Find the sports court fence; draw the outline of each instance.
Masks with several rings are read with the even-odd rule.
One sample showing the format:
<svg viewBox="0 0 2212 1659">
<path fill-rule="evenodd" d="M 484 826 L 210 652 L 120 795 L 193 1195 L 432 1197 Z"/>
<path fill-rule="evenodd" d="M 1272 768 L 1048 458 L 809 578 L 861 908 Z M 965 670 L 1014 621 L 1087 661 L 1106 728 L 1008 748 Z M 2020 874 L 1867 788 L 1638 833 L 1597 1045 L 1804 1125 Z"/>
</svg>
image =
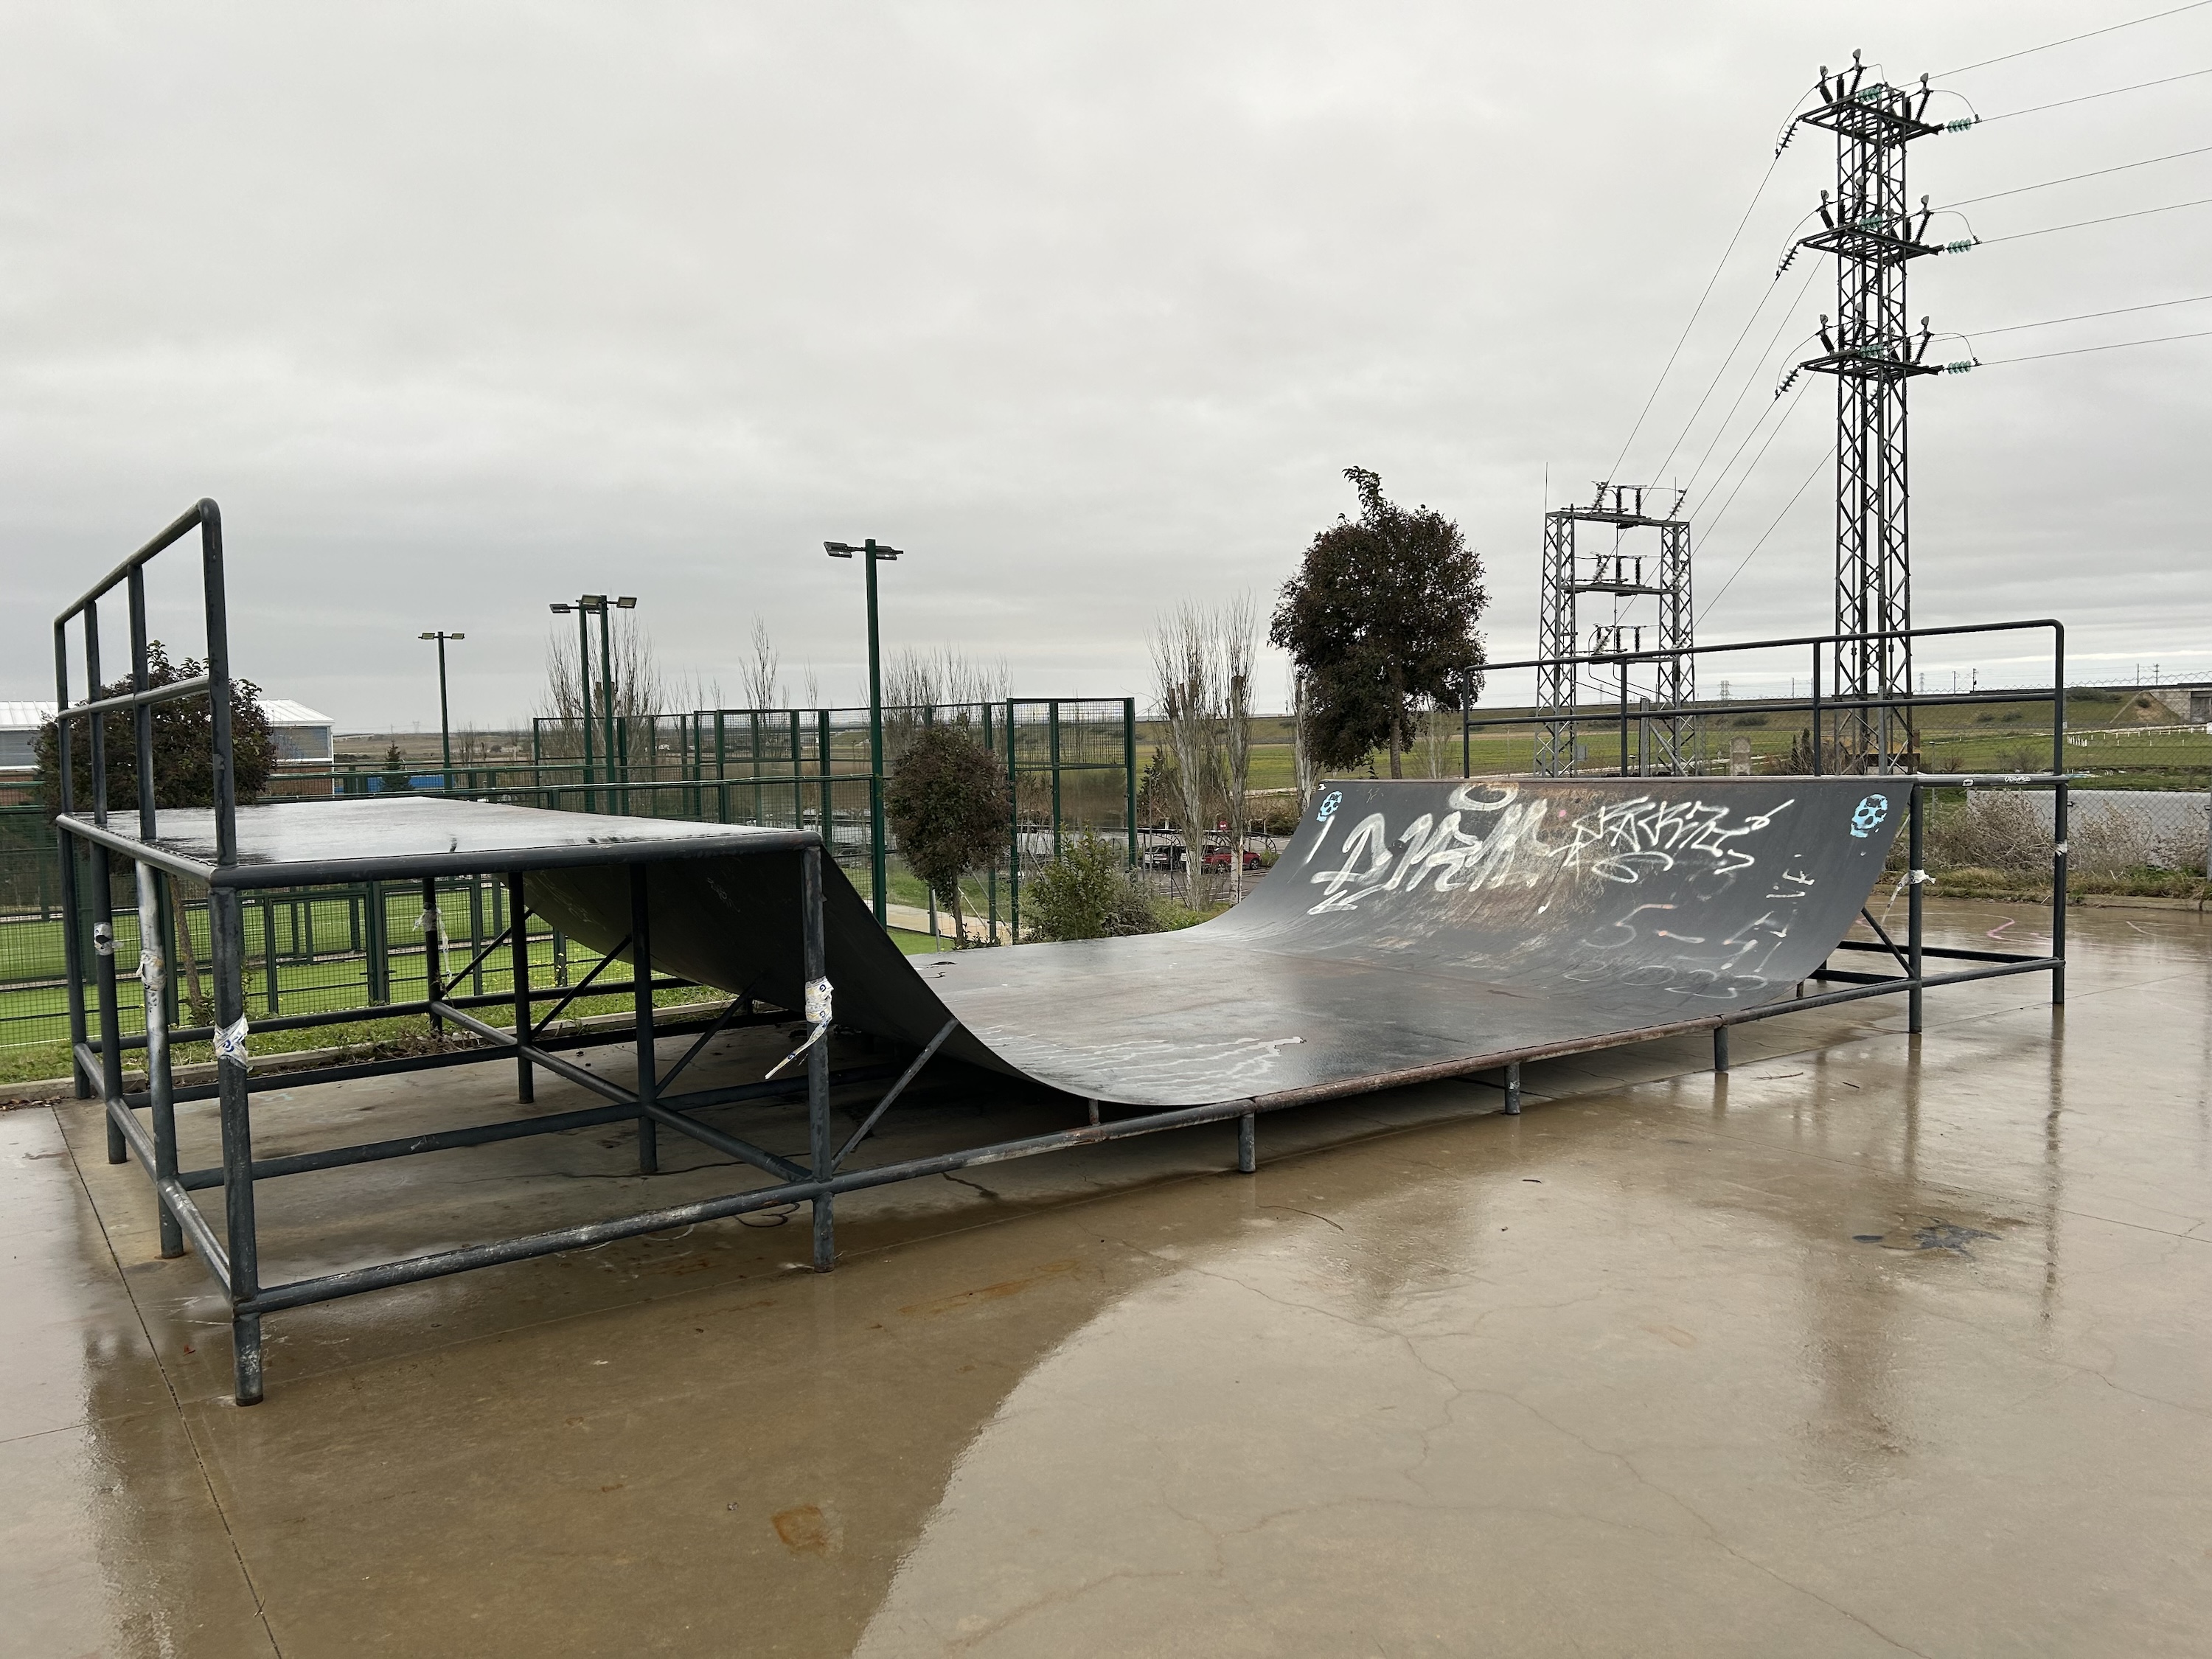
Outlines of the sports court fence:
<svg viewBox="0 0 2212 1659">
<path fill-rule="evenodd" d="M 615 763 L 565 759 L 563 747 L 582 748 L 580 735 L 559 721 L 537 721 L 532 764 L 285 774 L 285 794 L 442 794 L 557 810 L 816 830 L 863 899 L 872 897 L 878 781 L 870 771 L 869 710 L 714 710 L 617 722 Z M 1135 706 L 1133 700 L 1015 699 L 884 710 L 886 775 L 924 726 L 961 725 L 1006 767 L 1012 803 L 1003 852 L 962 884 L 971 936 L 1009 939 L 1019 933 L 1022 886 L 1073 836 L 1110 837 L 1139 858 L 1134 801 Z M 243 916 L 250 1004 L 257 1030 L 288 1016 L 358 1009 L 366 1021 L 385 1005 L 420 1000 L 427 993 L 421 887 L 362 885 L 269 891 L 246 902 Z M 70 1032 L 59 852 L 43 807 L 0 805 L 0 1046 L 64 1042 Z M 447 965 L 473 959 L 506 928 L 506 894 L 499 883 L 453 881 L 438 889 Z M 165 909 L 170 1024 L 191 1028 L 193 963 L 209 959 L 206 899 L 176 892 Z M 950 920 L 885 837 L 885 904 L 902 908 L 896 924 L 950 931 Z M 541 923 L 532 926 L 532 978 L 561 986 L 589 973 L 599 958 Z M 135 893 L 117 876 L 113 947 L 125 962 L 139 958 Z M 459 991 L 492 1000 L 512 987 L 505 961 L 479 961 Z M 124 978 L 123 1030 L 143 1034 L 145 1011 L 129 1000 L 137 981 Z M 91 960 L 96 943 L 85 930 L 80 960 Z M 77 880 L 89 892 L 90 869 L 81 855 Z"/>
</svg>

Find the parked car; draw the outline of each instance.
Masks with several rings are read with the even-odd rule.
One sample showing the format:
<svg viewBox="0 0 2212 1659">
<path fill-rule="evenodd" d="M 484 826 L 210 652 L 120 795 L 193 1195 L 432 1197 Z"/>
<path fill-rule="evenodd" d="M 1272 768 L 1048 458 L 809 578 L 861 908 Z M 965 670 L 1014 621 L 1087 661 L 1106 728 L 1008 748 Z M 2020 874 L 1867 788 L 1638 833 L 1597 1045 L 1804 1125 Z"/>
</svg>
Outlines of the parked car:
<svg viewBox="0 0 2212 1659">
<path fill-rule="evenodd" d="M 1141 866 L 1150 869 L 1169 871 L 1179 870 L 1184 867 L 1187 861 L 1185 851 L 1181 843 L 1154 843 L 1146 848 L 1140 859 Z"/>
<path fill-rule="evenodd" d="M 1231 868 L 1231 849 L 1225 847 L 1213 847 L 1206 849 L 1202 860 L 1202 866 L 1204 870 L 1226 872 Z M 1247 848 L 1243 854 L 1243 868 L 1247 872 L 1258 871 L 1265 867 L 1261 854 Z"/>
</svg>

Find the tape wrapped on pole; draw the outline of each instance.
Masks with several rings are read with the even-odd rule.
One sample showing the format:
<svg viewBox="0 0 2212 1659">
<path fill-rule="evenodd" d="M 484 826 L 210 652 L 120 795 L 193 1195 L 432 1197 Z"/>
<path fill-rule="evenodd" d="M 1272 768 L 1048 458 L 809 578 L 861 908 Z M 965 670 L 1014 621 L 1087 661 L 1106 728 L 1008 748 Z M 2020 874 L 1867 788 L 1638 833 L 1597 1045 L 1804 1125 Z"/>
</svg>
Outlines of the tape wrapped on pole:
<svg viewBox="0 0 2212 1659">
<path fill-rule="evenodd" d="M 773 1079 L 787 1066 L 806 1054 L 824 1037 L 833 1018 L 833 987 L 827 976 L 806 981 L 803 1012 L 811 1029 L 805 1041 L 794 1048 L 766 1073 L 767 1079 Z"/>
<path fill-rule="evenodd" d="M 96 954 L 104 957 L 113 957 L 115 946 L 112 927 L 109 923 L 101 922 L 95 925 L 93 935 L 94 945 Z"/>
<path fill-rule="evenodd" d="M 247 1042 L 250 1029 L 248 1019 L 242 1014 L 236 1021 L 216 1030 L 214 1038 L 215 1054 L 218 1061 L 234 1065 L 243 1070 L 251 1066 Z"/>
<path fill-rule="evenodd" d="M 165 965 L 162 955 L 159 950 L 149 945 L 142 948 L 137 976 L 149 992 L 158 992 L 163 986 L 165 975 Z"/>
</svg>

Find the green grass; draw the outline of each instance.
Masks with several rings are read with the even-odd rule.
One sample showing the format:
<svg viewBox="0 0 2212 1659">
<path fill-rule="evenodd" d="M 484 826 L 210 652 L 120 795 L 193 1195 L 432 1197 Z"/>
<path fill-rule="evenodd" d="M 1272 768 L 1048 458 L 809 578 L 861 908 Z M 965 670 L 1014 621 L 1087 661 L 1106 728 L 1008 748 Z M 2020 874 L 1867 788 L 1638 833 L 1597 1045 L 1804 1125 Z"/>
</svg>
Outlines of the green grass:
<svg viewBox="0 0 2212 1659">
<path fill-rule="evenodd" d="M 351 1049 L 362 1059 L 434 1050 L 425 1017 L 417 1015 L 358 1020 L 334 1025 L 252 1033 L 249 1045 L 256 1059 L 331 1048 Z M 66 1039 L 0 1046 L 0 1085 L 64 1077 L 70 1068 Z M 574 1030 L 572 1021 L 593 1015 L 627 1013 L 632 1006 L 627 992 L 614 995 L 586 997 L 571 1005 L 549 1036 L 557 1045 L 560 1031 Z M 703 1003 L 710 1007 L 722 1001 L 720 993 L 686 987 L 655 992 L 655 1007 L 675 1009 Z M 173 1062 L 179 1066 L 206 1062 L 213 1058 L 210 1043 L 178 1043 L 173 1051 Z M 512 1021 L 496 1009 L 472 1011 L 490 1024 L 512 1030 Z M 143 1050 L 125 1050 L 125 1073 L 143 1067 Z M 450 1040 L 444 1047 L 467 1046 Z"/>
</svg>

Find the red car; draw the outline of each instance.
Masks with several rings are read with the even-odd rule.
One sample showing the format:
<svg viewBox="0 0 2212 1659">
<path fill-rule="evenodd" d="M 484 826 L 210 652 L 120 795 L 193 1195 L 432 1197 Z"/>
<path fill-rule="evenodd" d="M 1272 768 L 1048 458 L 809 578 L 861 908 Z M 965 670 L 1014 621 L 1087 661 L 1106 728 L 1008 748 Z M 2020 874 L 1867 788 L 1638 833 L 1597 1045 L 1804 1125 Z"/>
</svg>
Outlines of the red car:
<svg viewBox="0 0 2212 1659">
<path fill-rule="evenodd" d="M 1224 847 L 1208 848 L 1203 856 L 1202 866 L 1206 871 L 1228 872 L 1231 867 L 1231 849 Z M 1256 853 L 1248 848 L 1243 851 L 1243 868 L 1247 872 L 1261 870 L 1264 866 L 1263 859 Z"/>
</svg>

